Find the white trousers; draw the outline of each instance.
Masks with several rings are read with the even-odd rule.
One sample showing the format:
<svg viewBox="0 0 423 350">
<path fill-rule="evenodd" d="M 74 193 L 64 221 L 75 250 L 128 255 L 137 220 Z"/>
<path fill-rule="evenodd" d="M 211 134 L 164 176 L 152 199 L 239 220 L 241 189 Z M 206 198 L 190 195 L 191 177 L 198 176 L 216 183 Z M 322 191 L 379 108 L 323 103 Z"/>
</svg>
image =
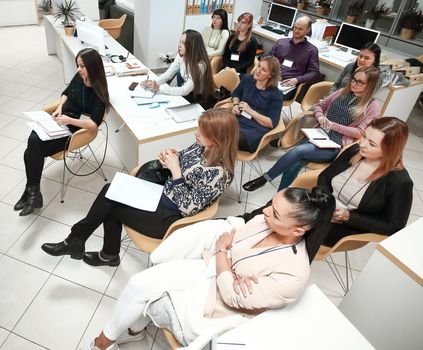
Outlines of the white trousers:
<svg viewBox="0 0 423 350">
<path fill-rule="evenodd" d="M 115 306 L 112 318 L 106 325 L 103 331 L 106 337 L 111 340 L 116 340 L 119 335 L 129 328 L 135 331 L 141 330 L 147 326 L 151 319 L 145 313 L 146 309 L 150 303 L 158 299 L 166 291 L 170 292 L 175 291 L 178 295 L 178 299 L 187 304 L 191 304 L 192 296 L 189 292 L 197 285 L 199 281 L 204 281 L 207 275 L 207 271 L 206 266 L 203 260 L 180 260 L 172 261 L 156 265 L 137 274 L 131 277 L 118 299 Z M 180 317 L 184 318 L 184 313 L 178 313 L 179 306 L 175 305 L 179 320 L 183 328 L 185 323 Z M 196 299 L 205 301 L 208 295 L 197 295 Z M 188 292 L 185 298 L 179 298 L 184 291 Z M 207 293 L 207 289 L 203 288 L 195 290 L 200 290 L 205 294 Z M 203 308 L 198 311 L 201 315 L 204 310 L 204 303 Z"/>
</svg>

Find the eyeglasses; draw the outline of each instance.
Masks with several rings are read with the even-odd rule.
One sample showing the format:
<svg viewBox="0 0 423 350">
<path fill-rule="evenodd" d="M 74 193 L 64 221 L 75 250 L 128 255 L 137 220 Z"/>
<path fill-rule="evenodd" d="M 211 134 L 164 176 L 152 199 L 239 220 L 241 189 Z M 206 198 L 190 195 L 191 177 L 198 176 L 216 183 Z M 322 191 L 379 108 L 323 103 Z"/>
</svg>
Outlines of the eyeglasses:
<svg viewBox="0 0 423 350">
<path fill-rule="evenodd" d="M 362 86 L 367 84 L 368 83 L 360 80 L 358 80 L 354 77 L 351 78 L 351 83 L 355 83 L 358 86 Z"/>
</svg>

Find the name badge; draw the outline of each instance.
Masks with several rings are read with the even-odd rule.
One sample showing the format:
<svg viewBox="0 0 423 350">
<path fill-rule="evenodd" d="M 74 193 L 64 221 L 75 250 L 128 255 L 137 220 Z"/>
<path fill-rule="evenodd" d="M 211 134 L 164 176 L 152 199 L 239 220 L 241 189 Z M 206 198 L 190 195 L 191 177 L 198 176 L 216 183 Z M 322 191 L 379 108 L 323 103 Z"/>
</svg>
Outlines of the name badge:
<svg viewBox="0 0 423 350">
<path fill-rule="evenodd" d="M 239 54 L 231 54 L 231 59 L 230 57 L 231 61 L 239 61 Z"/>
<path fill-rule="evenodd" d="M 287 59 L 285 59 L 282 64 L 282 65 L 287 67 L 290 68 L 291 68 L 294 62 L 294 61 Z"/>
</svg>

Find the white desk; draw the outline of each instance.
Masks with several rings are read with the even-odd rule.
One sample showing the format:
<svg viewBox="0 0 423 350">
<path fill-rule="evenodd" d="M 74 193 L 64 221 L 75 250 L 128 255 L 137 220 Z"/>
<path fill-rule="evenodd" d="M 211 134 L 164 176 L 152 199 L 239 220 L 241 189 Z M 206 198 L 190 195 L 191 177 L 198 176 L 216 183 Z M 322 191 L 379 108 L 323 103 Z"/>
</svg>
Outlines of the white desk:
<svg viewBox="0 0 423 350">
<path fill-rule="evenodd" d="M 323 350 L 358 350 L 374 349 L 372 346 L 324 294 L 320 290 L 316 285 L 311 285 L 306 289 L 304 294 L 298 301 L 283 308 L 266 311 L 234 329 L 225 333 L 217 339 L 217 350 L 229 349 L 252 350 L 277 349 L 302 350 L 306 349 Z M 244 346 L 226 346 L 218 343 L 236 343 L 247 344 Z"/>
<path fill-rule="evenodd" d="M 369 260 L 350 291 L 344 298 L 339 308 L 377 349 L 390 350 L 404 349 L 411 350 L 423 348 L 423 256 L 422 252 L 423 242 L 423 217 L 412 224 L 381 242 Z"/>
<path fill-rule="evenodd" d="M 408 87 L 400 86 L 390 86 L 379 89 L 375 95 L 375 99 L 379 100 L 382 108 L 382 115 L 387 116 L 394 116 L 404 121 L 407 120 L 423 88 L 423 82 L 410 84 Z M 339 60 L 330 55 L 331 52 L 337 49 L 329 46 L 329 52 L 319 52 L 320 72 L 326 75 L 326 80 L 331 81 L 336 81 L 342 70 L 349 62 Z M 278 39 L 285 38 L 285 36 L 277 34 L 257 26 L 253 28 L 253 34 L 262 39 L 263 49 L 267 53 Z M 383 53 L 392 58 L 405 58 L 402 54 L 394 50 L 383 47 Z M 290 32 L 288 37 L 292 37 L 292 32 Z"/>
<path fill-rule="evenodd" d="M 166 147 L 185 148 L 195 141 L 193 133 L 197 126 L 197 121 L 192 121 L 178 124 L 171 119 L 165 111 L 167 107 L 183 105 L 189 103 L 181 96 L 167 96 L 170 102 L 152 110 L 146 106 L 137 106 L 131 97 L 128 88 L 131 82 L 143 80 L 143 76 L 127 77 L 119 77 L 113 76 L 107 78 L 109 92 L 112 108 L 106 117 L 109 129 L 109 142 L 125 167 L 129 171 L 137 165 L 156 158 L 160 151 Z M 63 28 L 58 21 L 54 22 L 53 16 L 45 16 L 45 28 L 48 55 L 56 54 L 62 63 L 65 82 L 69 83 L 77 71 L 75 61 L 76 54 L 84 47 L 77 38 L 65 36 Z M 110 54 L 127 56 L 127 51 L 119 43 L 107 34 L 104 40 Z M 119 133 L 114 133 L 124 122 L 125 124 Z M 155 78 L 152 72 L 149 77 Z M 128 59 L 135 58 L 131 54 Z"/>
</svg>

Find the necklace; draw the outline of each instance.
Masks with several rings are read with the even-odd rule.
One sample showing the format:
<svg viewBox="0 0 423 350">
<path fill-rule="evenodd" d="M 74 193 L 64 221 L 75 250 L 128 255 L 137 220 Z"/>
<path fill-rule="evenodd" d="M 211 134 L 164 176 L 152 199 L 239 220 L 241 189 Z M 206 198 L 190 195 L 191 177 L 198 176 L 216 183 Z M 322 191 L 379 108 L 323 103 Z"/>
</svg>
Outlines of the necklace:
<svg viewBox="0 0 423 350">
<path fill-rule="evenodd" d="M 341 195 L 344 188 L 358 168 L 361 164 L 363 160 L 364 159 L 360 159 L 357 165 L 349 176 L 344 183 L 338 193 L 337 198 L 340 202 L 342 202 L 340 198 Z M 353 198 L 366 186 L 369 184 L 369 181 L 367 181 L 349 198 L 350 199 L 346 202 L 345 207 L 349 207 L 348 206 Z"/>
</svg>

